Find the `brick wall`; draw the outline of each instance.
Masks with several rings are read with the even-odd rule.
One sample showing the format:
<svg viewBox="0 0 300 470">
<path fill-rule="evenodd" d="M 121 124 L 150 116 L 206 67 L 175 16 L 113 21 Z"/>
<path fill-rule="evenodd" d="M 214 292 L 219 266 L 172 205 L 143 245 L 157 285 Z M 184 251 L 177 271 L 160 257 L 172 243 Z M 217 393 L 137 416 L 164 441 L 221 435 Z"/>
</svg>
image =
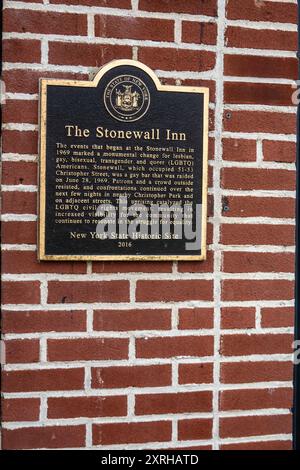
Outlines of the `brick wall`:
<svg viewBox="0 0 300 470">
<path fill-rule="evenodd" d="M 4 73 L 5 95 L 3 135 L 3 325 L 6 354 L 3 376 L 3 445 L 4 449 L 39 448 L 218 449 L 291 449 L 293 303 L 295 170 L 294 164 L 296 110 L 291 101 L 292 85 L 297 76 L 296 43 L 296 1 L 227 0 L 9 0 L 4 3 Z M 138 59 L 154 69 L 163 83 L 208 86 L 211 93 L 210 116 L 208 258 L 206 262 L 73 262 L 37 262 L 36 244 L 38 135 L 38 81 L 39 77 L 91 78 L 100 66 L 117 57 Z"/>
</svg>

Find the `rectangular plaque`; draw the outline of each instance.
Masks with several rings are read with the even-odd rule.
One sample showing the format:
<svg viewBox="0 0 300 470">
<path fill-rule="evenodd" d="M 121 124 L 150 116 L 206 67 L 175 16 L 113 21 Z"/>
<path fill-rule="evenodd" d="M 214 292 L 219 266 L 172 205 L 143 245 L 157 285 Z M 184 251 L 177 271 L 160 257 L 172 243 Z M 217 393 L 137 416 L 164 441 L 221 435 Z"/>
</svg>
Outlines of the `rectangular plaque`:
<svg viewBox="0 0 300 470">
<path fill-rule="evenodd" d="M 162 85 L 152 70 L 140 62 L 129 60 L 118 60 L 105 65 L 91 81 L 40 79 L 40 187 L 39 210 L 39 260 L 204 260 L 206 256 L 207 180 L 208 116 L 209 93 L 207 88 Z"/>
</svg>

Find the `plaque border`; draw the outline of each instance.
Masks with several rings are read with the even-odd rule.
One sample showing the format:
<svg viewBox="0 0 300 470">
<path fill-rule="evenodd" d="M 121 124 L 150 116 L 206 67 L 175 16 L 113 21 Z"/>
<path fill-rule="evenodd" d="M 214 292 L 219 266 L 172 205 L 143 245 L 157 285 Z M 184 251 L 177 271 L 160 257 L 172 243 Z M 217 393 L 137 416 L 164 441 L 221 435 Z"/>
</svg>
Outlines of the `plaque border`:
<svg viewBox="0 0 300 470">
<path fill-rule="evenodd" d="M 38 219 L 38 259 L 42 261 L 155 261 L 202 261 L 206 259 L 207 255 L 207 204 L 208 182 L 208 137 L 209 127 L 208 123 L 209 113 L 209 88 L 205 87 L 184 86 L 170 85 L 163 85 L 152 69 L 139 61 L 128 59 L 121 59 L 112 61 L 101 67 L 96 74 L 93 80 L 87 81 L 79 80 L 63 79 L 41 78 L 39 81 L 39 154 L 39 166 Z M 122 66 L 127 65 L 136 67 L 142 70 L 150 76 L 159 91 L 180 92 L 203 94 L 203 146 L 202 201 L 201 248 L 201 255 L 72 255 L 49 255 L 45 254 L 45 233 L 46 211 L 46 139 L 47 117 L 47 87 L 52 85 L 55 86 L 96 87 L 103 76 L 110 70 L 118 66 Z"/>
</svg>

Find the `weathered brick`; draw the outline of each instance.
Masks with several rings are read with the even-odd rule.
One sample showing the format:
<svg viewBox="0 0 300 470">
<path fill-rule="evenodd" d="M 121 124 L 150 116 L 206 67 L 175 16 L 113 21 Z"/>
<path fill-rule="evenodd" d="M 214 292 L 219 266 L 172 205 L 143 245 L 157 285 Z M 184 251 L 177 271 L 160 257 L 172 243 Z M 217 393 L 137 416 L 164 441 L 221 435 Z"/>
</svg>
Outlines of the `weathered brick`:
<svg viewBox="0 0 300 470">
<path fill-rule="evenodd" d="M 100 67 L 112 60 L 120 57 L 125 58 L 132 58 L 132 51 L 130 46 L 112 45 L 91 44 L 71 42 L 49 42 L 49 64 L 55 64 Z"/>
<path fill-rule="evenodd" d="M 40 398 L 20 398 L 16 399 L 2 398 L 1 402 L 2 418 L 3 422 L 31 421 L 36 421 L 39 419 L 40 409 Z"/>
<path fill-rule="evenodd" d="M 159 387 L 171 385 L 172 379 L 171 365 L 152 365 L 150 366 L 142 366 L 102 367 L 92 368 L 92 388 L 117 388 L 140 387 Z"/>
<path fill-rule="evenodd" d="M 3 42 L 3 61 L 16 63 L 16 62 L 39 63 L 41 60 L 41 43 L 39 40 L 19 39 L 4 39 Z"/>
<path fill-rule="evenodd" d="M 156 309 L 144 310 L 96 310 L 94 313 L 93 329 L 99 331 L 119 331 L 142 330 L 167 330 L 171 328 L 171 310 Z"/>
<path fill-rule="evenodd" d="M 5 340 L 5 361 L 7 364 L 22 363 L 28 363 L 39 362 L 40 356 L 40 344 L 39 340 L 35 339 L 19 339 L 15 340 Z"/>
<path fill-rule="evenodd" d="M 93 445 L 108 445 L 117 444 L 136 443 L 159 442 L 166 442 L 171 439 L 172 425 L 170 421 L 161 421 L 157 422 L 119 423 L 95 424 L 93 426 Z"/>
<path fill-rule="evenodd" d="M 203 44 L 212 45 L 216 45 L 217 33 L 217 27 L 216 23 L 208 22 L 202 22 L 182 21 L 182 42 L 189 43 Z"/>
<path fill-rule="evenodd" d="M 72 369 L 69 368 L 65 369 L 47 369 L 35 370 L 13 371 L 3 372 L 2 376 L 3 392 L 23 392 L 44 391 L 67 390 L 79 390 L 83 388 L 84 382 L 84 368 L 76 368 Z"/>
<path fill-rule="evenodd" d="M 221 392 L 220 397 L 220 408 L 222 411 L 239 410 L 245 410 L 275 408 L 289 409 L 292 405 L 293 392 L 292 388 L 269 388 L 267 389 L 235 390 L 226 390 Z"/>
<path fill-rule="evenodd" d="M 139 9 L 142 10 L 167 13 L 184 13 L 196 15 L 200 15 L 217 16 L 217 0 L 207 0 L 199 2 L 198 0 L 189 0 L 188 2 L 183 0 L 151 0 L 149 3 L 149 0 L 139 0 Z"/>
<path fill-rule="evenodd" d="M 290 51 L 295 51 L 297 48 L 297 33 L 292 31 L 284 31 L 278 30 L 250 28 L 229 26 L 226 31 L 226 43 L 227 47 L 232 47 L 256 49 L 266 49 Z"/>
<path fill-rule="evenodd" d="M 291 415 L 273 415 L 271 416 L 268 415 L 264 416 L 251 416 L 223 418 L 220 419 L 220 435 L 222 438 L 251 436 L 263 435 L 284 434 L 291 433 L 292 423 Z"/>
<path fill-rule="evenodd" d="M 2 300 L 3 304 L 38 304 L 40 301 L 40 282 L 36 281 L 3 281 L 2 286 Z"/>
<path fill-rule="evenodd" d="M 129 281 L 90 281 L 86 282 L 82 281 L 71 282 L 69 281 L 50 281 L 48 284 L 49 291 L 48 296 L 48 302 L 53 304 L 57 303 L 104 302 L 119 302 L 123 301 L 125 302 L 129 300 Z"/>
<path fill-rule="evenodd" d="M 154 18 L 124 17 L 99 15 L 95 15 L 95 36 L 111 38 L 126 38 L 142 40 L 163 41 L 167 41 L 172 42 L 174 39 L 174 21 Z"/>
<path fill-rule="evenodd" d="M 179 379 L 179 384 L 198 384 L 213 383 L 213 364 L 209 363 L 202 363 L 188 364 L 184 363 L 179 365 L 178 371 Z"/>
<path fill-rule="evenodd" d="M 259 217 L 290 218 L 294 218 L 295 212 L 295 199 L 286 197 L 271 197 L 225 196 L 222 198 L 223 206 L 222 215 L 226 217 Z"/>
<path fill-rule="evenodd" d="M 229 19 L 240 19 L 254 21 L 276 22 L 289 23 L 297 23 L 297 5 L 295 4 L 284 2 L 245 0 L 242 3 L 237 0 L 228 0 L 226 12 Z"/>
<path fill-rule="evenodd" d="M 31 33 L 54 34 L 85 36 L 87 33 L 87 16 L 82 14 L 75 14 L 47 11 L 48 12 L 19 9 L 4 9 L 3 27 L 6 32 Z"/>
<path fill-rule="evenodd" d="M 185 336 L 183 337 L 172 337 L 158 338 L 160 337 L 141 338 L 136 340 L 136 356 L 142 358 L 166 358 L 175 356 L 176 357 L 181 356 L 194 357 L 209 356 L 213 354 L 213 336 Z"/>
<path fill-rule="evenodd" d="M 55 332 L 67 332 L 86 331 L 86 312 L 73 310 L 67 311 L 14 311 L 8 310 L 10 311 L 3 311 L 2 321 L 3 333 L 22 333 Z"/>
<path fill-rule="evenodd" d="M 225 252 L 223 256 L 223 272 L 237 273 L 241 272 L 245 273 L 252 272 L 254 273 L 259 272 L 276 272 L 274 273 L 282 272 L 293 273 L 295 268 L 295 258 L 293 253 L 270 253 L 238 252 Z"/>
<path fill-rule="evenodd" d="M 255 308 L 249 307 L 251 308 L 241 307 L 225 307 L 221 309 L 221 329 L 242 329 L 255 328 Z"/>
<path fill-rule="evenodd" d="M 230 383 L 234 384 L 243 383 L 268 382 L 282 382 L 291 381 L 293 376 L 293 367 L 291 362 L 276 362 L 272 361 L 252 362 L 247 362 L 247 367 L 241 367 L 240 362 L 228 363 L 223 363 L 221 366 L 221 383 Z"/>
<path fill-rule="evenodd" d="M 222 299 L 225 301 L 235 301 L 258 300 L 292 300 L 294 297 L 294 284 L 292 281 L 282 280 L 224 280 L 222 283 Z"/>
<path fill-rule="evenodd" d="M 236 356 L 262 354 L 290 354 L 292 351 L 292 345 L 293 339 L 292 335 L 286 334 L 253 334 L 249 335 L 243 334 L 230 334 L 221 336 L 221 353 L 225 356 Z"/>
<path fill-rule="evenodd" d="M 143 415 L 179 413 L 208 412 L 212 410 L 212 392 L 202 391 L 200 392 L 172 393 L 137 395 L 135 403 L 135 413 L 138 415 Z"/>
<path fill-rule="evenodd" d="M 213 316 L 214 310 L 207 308 L 208 309 L 202 308 L 188 308 L 184 309 L 179 309 L 179 317 L 178 328 L 181 329 L 202 329 L 202 328 L 206 329 L 213 328 Z"/>
<path fill-rule="evenodd" d="M 43 448 L 47 449 L 58 448 L 76 448 L 85 446 L 85 435 L 86 433 L 84 425 L 76 426 L 51 426 L 26 428 L 8 429 L 3 429 L 3 449 L 10 450 L 30 449 Z"/>
<path fill-rule="evenodd" d="M 128 339 L 118 338 L 80 338 L 78 339 L 48 339 L 48 360 L 53 361 L 99 360 L 120 359 L 128 359 Z"/>
<path fill-rule="evenodd" d="M 212 300 L 213 290 L 213 282 L 204 280 L 188 280 L 166 281 L 148 280 L 150 281 L 137 281 L 136 296 L 138 302 L 165 301 L 165 302 L 170 301 L 199 300 Z"/>
<path fill-rule="evenodd" d="M 48 399 L 48 419 L 60 419 L 87 417 L 93 418 L 94 417 L 107 417 L 126 416 L 127 412 L 127 396 L 85 396 L 81 397 L 58 397 Z"/>
<path fill-rule="evenodd" d="M 212 70 L 215 66 L 215 55 L 213 52 L 170 48 L 159 48 L 141 47 L 138 54 L 139 60 L 154 69 L 165 70 L 190 71 L 194 71 L 198 72 Z"/>
</svg>

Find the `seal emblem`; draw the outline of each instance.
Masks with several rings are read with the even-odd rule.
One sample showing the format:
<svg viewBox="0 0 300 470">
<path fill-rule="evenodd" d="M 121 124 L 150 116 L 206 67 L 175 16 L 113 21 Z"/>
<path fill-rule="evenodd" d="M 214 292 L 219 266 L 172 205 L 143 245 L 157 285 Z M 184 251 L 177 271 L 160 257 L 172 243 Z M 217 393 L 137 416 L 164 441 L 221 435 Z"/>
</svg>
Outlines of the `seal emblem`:
<svg viewBox="0 0 300 470">
<path fill-rule="evenodd" d="M 111 116 L 120 121 L 130 122 L 138 120 L 143 117 L 148 110 L 150 103 L 150 93 L 148 88 L 144 82 L 140 78 L 130 75 L 121 75 L 110 81 L 106 87 L 104 93 L 104 103 L 107 110 Z"/>
</svg>

